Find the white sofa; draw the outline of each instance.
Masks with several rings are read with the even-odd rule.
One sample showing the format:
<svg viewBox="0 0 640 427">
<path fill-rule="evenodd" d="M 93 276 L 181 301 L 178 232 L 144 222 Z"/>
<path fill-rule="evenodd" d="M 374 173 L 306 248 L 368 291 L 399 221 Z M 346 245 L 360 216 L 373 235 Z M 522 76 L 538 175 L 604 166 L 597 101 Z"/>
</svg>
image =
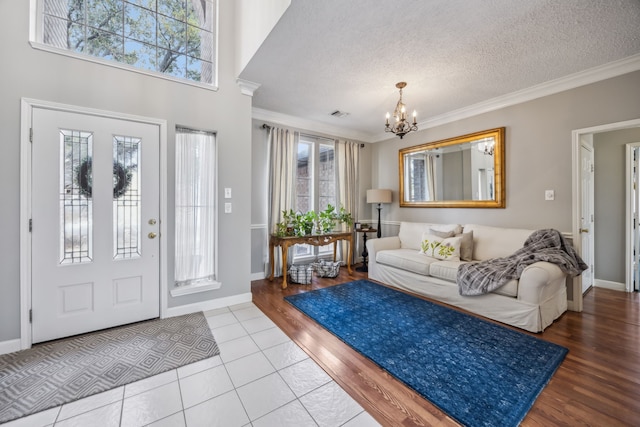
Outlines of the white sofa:
<svg viewBox="0 0 640 427">
<path fill-rule="evenodd" d="M 531 332 L 541 332 L 567 310 L 566 276 L 557 265 L 546 262 L 537 262 L 525 268 L 519 280 L 513 280 L 491 293 L 475 296 L 461 296 L 455 279 L 459 264 L 470 261 L 435 259 L 420 252 L 424 233 L 432 233 L 434 229 L 441 231 L 454 230 L 473 233 L 472 262 L 508 256 L 520 249 L 533 230 L 515 229 L 469 224 L 462 226 L 437 224 L 401 222 L 398 236 L 367 240 L 367 247 L 369 255 L 368 275 L 371 279 L 425 296 Z"/>
</svg>

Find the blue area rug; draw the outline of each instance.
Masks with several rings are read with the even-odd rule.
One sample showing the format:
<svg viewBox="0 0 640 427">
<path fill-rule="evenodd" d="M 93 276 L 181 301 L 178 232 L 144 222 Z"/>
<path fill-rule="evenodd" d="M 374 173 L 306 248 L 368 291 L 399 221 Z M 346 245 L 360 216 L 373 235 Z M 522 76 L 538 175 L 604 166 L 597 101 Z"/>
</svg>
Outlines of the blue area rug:
<svg viewBox="0 0 640 427">
<path fill-rule="evenodd" d="M 423 396 L 461 424 L 468 426 L 517 426 L 525 416 L 568 352 L 566 348 L 412 296 L 365 280 L 358 281 L 285 297 L 288 302 L 320 324 L 350 346 Z"/>
</svg>

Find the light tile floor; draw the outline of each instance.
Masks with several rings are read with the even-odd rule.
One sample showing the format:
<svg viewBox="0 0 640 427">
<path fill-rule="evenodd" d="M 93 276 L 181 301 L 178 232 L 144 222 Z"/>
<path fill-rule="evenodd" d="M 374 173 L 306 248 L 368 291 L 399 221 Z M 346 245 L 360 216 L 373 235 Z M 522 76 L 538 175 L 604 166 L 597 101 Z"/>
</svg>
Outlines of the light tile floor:
<svg viewBox="0 0 640 427">
<path fill-rule="evenodd" d="M 379 426 L 377 422 L 251 302 L 204 313 L 220 349 L 220 355 L 77 401 L 4 424 L 3 427 L 111 427 L 151 426 L 156 427 L 232 427 L 236 426 L 271 427 L 335 426 L 356 427 Z"/>
</svg>

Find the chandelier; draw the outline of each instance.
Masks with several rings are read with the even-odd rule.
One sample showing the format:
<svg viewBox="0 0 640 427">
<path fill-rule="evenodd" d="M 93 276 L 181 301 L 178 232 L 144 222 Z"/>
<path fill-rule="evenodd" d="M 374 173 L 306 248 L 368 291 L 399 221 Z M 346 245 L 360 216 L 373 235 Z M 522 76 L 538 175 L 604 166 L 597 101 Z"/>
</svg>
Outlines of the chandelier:
<svg viewBox="0 0 640 427">
<path fill-rule="evenodd" d="M 492 156 L 494 154 L 495 142 L 492 137 L 490 138 L 485 138 L 481 140 L 477 141 L 477 149 L 481 152 L 486 155 Z"/>
<path fill-rule="evenodd" d="M 392 116 L 395 118 L 395 122 L 392 126 L 389 122 L 390 115 L 387 111 L 386 117 L 385 132 L 392 132 L 402 139 L 404 135 L 412 131 L 417 131 L 418 129 L 416 119 L 416 110 L 413 111 L 413 122 L 409 123 L 407 120 L 406 107 L 402 100 L 402 90 L 408 84 L 405 82 L 400 82 L 395 85 L 399 90 L 400 96 Z"/>
</svg>

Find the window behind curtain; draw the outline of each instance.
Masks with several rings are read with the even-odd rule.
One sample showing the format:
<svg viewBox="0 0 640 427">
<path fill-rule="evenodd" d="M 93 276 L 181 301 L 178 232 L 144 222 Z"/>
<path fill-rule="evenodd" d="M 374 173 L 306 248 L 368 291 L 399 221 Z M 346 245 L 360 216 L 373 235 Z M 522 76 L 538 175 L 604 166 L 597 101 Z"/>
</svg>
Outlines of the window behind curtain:
<svg viewBox="0 0 640 427">
<path fill-rule="evenodd" d="M 212 85 L 215 81 L 214 75 L 216 4 L 215 0 L 37 0 L 37 17 L 35 23 L 35 42 L 65 51 L 72 55 L 78 54 L 126 65 L 139 69 L 177 78 Z"/>
<path fill-rule="evenodd" d="M 175 226 L 175 276 L 176 286 L 209 284 L 216 281 L 216 198 L 216 157 L 215 134 L 186 129 L 177 128 L 176 135 Z"/>
<path fill-rule="evenodd" d="M 296 178 L 296 191 L 295 210 L 303 213 L 313 210 L 319 212 L 323 210 L 330 204 L 336 207 L 336 183 L 335 150 L 333 140 L 305 135 L 301 135 L 298 144 Z M 306 257 L 311 257 L 333 253 L 332 245 L 316 247 L 308 245 L 295 245 L 294 260 Z"/>
</svg>

